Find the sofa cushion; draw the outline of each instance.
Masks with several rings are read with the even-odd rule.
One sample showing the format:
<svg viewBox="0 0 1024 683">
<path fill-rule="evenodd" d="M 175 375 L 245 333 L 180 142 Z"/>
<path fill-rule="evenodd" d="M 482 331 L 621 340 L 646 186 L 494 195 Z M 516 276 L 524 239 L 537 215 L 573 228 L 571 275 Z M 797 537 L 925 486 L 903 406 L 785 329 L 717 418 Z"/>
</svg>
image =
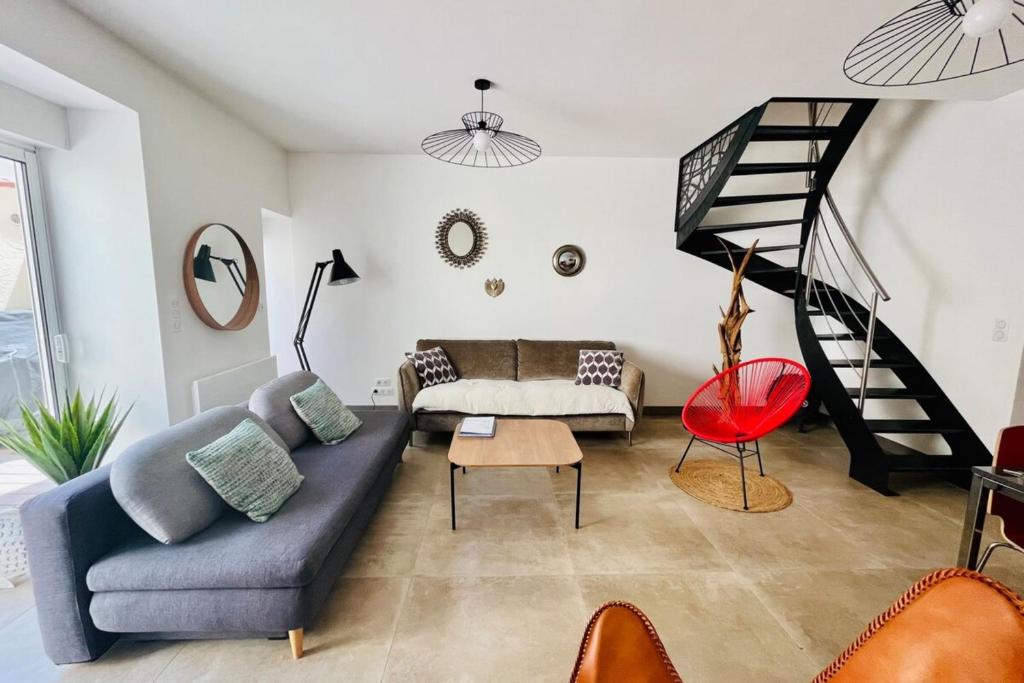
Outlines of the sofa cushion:
<svg viewBox="0 0 1024 683">
<path fill-rule="evenodd" d="M 579 351 L 579 363 L 575 383 L 579 385 L 603 385 L 617 388 L 621 386 L 624 357 L 623 353 L 619 351 L 597 350 L 588 350 Z"/>
<path fill-rule="evenodd" d="M 110 484 L 115 499 L 136 524 L 161 543 L 175 543 L 183 541 L 213 524 L 226 511 L 226 505 L 220 497 L 186 461 L 187 452 L 207 445 L 228 433 L 247 418 L 266 429 L 270 438 L 284 448 L 284 443 L 261 419 L 244 408 L 231 406 L 212 409 L 135 443 L 124 451 L 111 465 Z"/>
<path fill-rule="evenodd" d="M 463 378 L 516 380 L 517 376 L 516 368 L 517 360 L 515 342 L 511 340 L 450 340 L 424 339 L 417 341 L 416 350 L 423 351 L 439 346 L 443 349 L 455 368 L 458 376 Z"/>
<path fill-rule="evenodd" d="M 87 586 L 93 592 L 108 591 L 298 587 L 307 584 L 315 577 L 325 558 L 360 506 L 374 482 L 387 468 L 396 465 L 407 439 L 408 416 L 399 411 L 357 411 L 365 425 L 342 443 L 331 446 L 312 442 L 291 453 L 293 460 L 306 481 L 267 523 L 254 524 L 240 513 L 229 510 L 210 528 L 175 546 L 164 546 L 140 535 L 94 563 L 86 576 Z"/>
<path fill-rule="evenodd" d="M 185 458 L 229 506 L 245 514 L 255 522 L 265 523 L 301 485 L 303 478 L 298 472 L 286 448 L 272 440 L 264 429 L 250 419 L 245 419 L 230 432 L 204 447 L 188 452 Z"/>
<path fill-rule="evenodd" d="M 298 415 L 310 428 L 322 443 L 332 445 L 342 442 L 353 432 L 361 426 L 362 422 L 355 415 L 322 380 L 318 380 L 311 387 L 291 397 L 291 402 Z"/>
<path fill-rule="evenodd" d="M 519 382 L 515 381 L 462 379 L 455 382 L 422 389 L 413 400 L 413 410 L 453 412 L 480 415 L 508 415 L 533 416 L 622 414 L 633 421 L 633 412 L 627 396 L 619 390 L 606 386 L 575 385 L 574 380 L 543 380 Z"/>
<path fill-rule="evenodd" d="M 319 378 L 313 373 L 306 371 L 296 371 L 273 380 L 256 389 L 249 400 L 249 409 L 266 421 L 277 434 L 283 439 L 289 450 L 294 450 L 303 444 L 313 436 L 311 431 L 294 410 L 289 398 L 313 385 Z"/>
<path fill-rule="evenodd" d="M 522 381 L 552 379 L 575 379 L 578 367 L 579 351 L 584 349 L 607 350 L 615 350 L 615 344 L 607 341 L 544 341 L 520 339 L 516 341 L 518 364 L 518 379 Z"/>
<path fill-rule="evenodd" d="M 405 354 L 407 359 L 412 363 L 415 368 L 420 387 L 427 387 L 455 381 L 459 378 L 458 374 L 447 355 L 442 347 L 438 346 L 430 349 Z"/>
</svg>

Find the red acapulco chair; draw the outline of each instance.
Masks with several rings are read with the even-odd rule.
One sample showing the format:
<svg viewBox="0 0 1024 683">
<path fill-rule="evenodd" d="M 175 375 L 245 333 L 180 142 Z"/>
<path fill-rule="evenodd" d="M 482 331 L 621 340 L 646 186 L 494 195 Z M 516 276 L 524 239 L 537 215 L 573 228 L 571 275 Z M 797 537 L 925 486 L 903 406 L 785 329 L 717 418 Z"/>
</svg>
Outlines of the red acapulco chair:
<svg viewBox="0 0 1024 683">
<path fill-rule="evenodd" d="M 992 543 L 985 550 L 977 566 L 978 572 L 982 571 L 994 549 L 1001 547 L 1024 553 L 1024 503 L 1010 498 L 994 490 L 990 495 L 988 510 L 989 514 L 1001 518 L 1001 531 L 1004 541 Z M 994 465 L 997 471 L 1024 472 L 1024 424 L 1005 428 L 1001 430 L 997 441 Z"/>
<path fill-rule="evenodd" d="M 765 476 L 758 440 L 788 421 L 801 407 L 810 389 L 810 377 L 806 368 L 797 362 L 782 358 L 762 358 L 740 363 L 706 382 L 689 398 L 681 414 L 682 423 L 692 436 L 675 470 L 679 471 L 694 441 L 699 441 L 739 459 L 743 491 L 744 509 L 749 509 L 747 497 L 744 460 L 753 455 L 757 457 L 760 475 Z M 746 446 L 752 441 L 754 445 L 753 453 Z M 727 445 L 736 449 L 736 453 L 721 446 Z"/>
</svg>

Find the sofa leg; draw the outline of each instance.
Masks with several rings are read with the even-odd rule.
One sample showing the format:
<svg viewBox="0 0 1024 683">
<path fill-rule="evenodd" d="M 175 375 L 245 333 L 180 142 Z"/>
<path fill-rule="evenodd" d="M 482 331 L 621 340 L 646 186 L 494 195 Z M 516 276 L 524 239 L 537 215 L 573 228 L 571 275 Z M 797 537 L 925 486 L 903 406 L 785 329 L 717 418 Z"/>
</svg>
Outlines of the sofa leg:
<svg viewBox="0 0 1024 683">
<path fill-rule="evenodd" d="M 411 430 L 409 434 L 408 441 L 408 445 L 409 447 L 413 447 L 415 446 L 414 439 L 415 435 L 415 431 Z"/>
<path fill-rule="evenodd" d="M 287 631 L 293 658 L 298 659 L 303 656 L 303 636 L 304 632 L 302 628 Z"/>
<path fill-rule="evenodd" d="M 627 431 L 626 434 L 628 445 L 630 448 L 632 445 L 632 431 Z"/>
</svg>

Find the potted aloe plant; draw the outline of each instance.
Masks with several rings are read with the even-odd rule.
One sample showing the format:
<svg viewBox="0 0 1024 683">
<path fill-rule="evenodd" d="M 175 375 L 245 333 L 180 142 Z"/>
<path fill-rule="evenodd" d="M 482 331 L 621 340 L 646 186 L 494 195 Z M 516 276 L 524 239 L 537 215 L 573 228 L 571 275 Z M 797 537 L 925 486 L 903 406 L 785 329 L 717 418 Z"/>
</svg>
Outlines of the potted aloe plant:
<svg viewBox="0 0 1024 683">
<path fill-rule="evenodd" d="M 77 389 L 73 397 L 66 395 L 62 408 L 56 416 L 38 401 L 35 412 L 23 402 L 20 406 L 22 428 L 18 428 L 0 419 L 0 446 L 12 450 L 27 460 L 56 484 L 61 484 L 99 467 L 105 455 L 131 409 L 118 413 L 116 395 L 104 404 L 102 395 L 97 399 L 94 395 L 86 403 Z M 12 579 L 25 573 L 27 567 L 20 523 L 16 510 L 0 512 L 0 585 L 13 586 Z"/>
</svg>

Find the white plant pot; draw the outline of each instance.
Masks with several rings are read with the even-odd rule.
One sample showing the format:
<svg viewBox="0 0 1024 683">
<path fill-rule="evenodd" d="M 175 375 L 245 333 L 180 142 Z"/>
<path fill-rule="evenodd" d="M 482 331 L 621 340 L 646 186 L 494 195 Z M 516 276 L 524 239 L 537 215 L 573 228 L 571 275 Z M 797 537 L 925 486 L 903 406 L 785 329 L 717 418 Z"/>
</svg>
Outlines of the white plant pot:
<svg viewBox="0 0 1024 683">
<path fill-rule="evenodd" d="M 28 563 L 22 527 L 18 511 L 15 507 L 0 508 L 0 588 L 14 588 L 16 581 L 28 575 Z"/>
</svg>

